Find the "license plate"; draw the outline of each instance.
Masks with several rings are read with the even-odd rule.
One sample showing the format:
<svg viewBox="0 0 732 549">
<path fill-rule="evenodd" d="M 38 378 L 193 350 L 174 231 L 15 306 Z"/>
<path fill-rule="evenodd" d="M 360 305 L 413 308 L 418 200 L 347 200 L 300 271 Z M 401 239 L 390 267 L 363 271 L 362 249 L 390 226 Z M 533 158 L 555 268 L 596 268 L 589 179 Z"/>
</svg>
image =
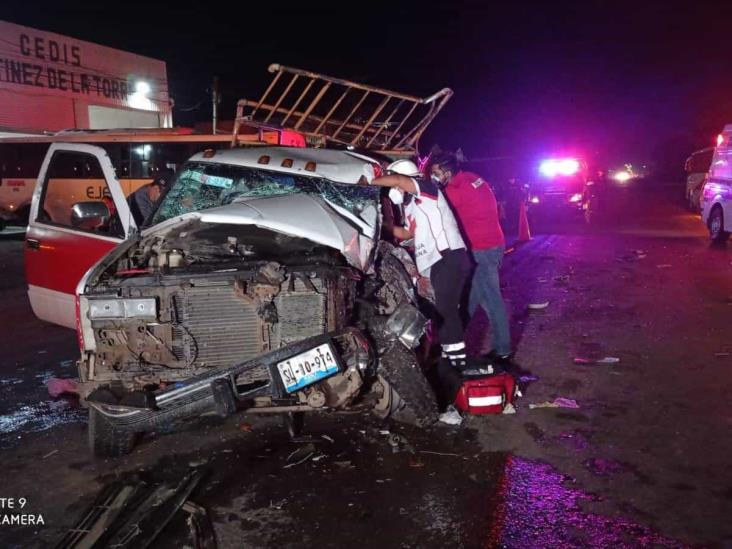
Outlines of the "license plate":
<svg viewBox="0 0 732 549">
<path fill-rule="evenodd" d="M 292 393 L 338 372 L 338 366 L 331 346 L 326 343 L 278 363 L 277 367 L 286 391 Z"/>
</svg>

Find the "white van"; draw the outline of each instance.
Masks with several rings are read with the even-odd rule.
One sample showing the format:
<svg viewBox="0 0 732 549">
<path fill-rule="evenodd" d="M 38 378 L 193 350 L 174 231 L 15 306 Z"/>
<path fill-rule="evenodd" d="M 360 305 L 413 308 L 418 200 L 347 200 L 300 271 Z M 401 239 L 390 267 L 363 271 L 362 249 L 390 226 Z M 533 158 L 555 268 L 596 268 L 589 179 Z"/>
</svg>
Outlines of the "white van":
<svg viewBox="0 0 732 549">
<path fill-rule="evenodd" d="M 702 209 L 702 219 L 709 231 L 711 239 L 716 242 L 725 242 L 732 231 L 732 146 L 730 142 L 732 138 L 732 124 L 727 124 L 717 139 L 717 144 L 707 178 L 703 188 L 701 205 Z"/>
</svg>

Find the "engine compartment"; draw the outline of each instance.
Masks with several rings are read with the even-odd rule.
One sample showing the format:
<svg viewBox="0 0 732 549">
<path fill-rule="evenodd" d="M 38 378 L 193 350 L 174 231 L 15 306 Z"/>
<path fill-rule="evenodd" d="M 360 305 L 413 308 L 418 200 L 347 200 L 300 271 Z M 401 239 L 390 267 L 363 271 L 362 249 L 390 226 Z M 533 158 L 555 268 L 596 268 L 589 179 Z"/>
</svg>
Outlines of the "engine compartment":
<svg viewBox="0 0 732 549">
<path fill-rule="evenodd" d="M 81 364 L 81 380 L 121 385 L 128 390 L 180 381 L 213 369 L 232 365 L 300 340 L 344 327 L 351 319 L 359 273 L 347 265 L 336 251 L 306 240 L 251 226 L 207 225 L 194 221 L 167 233 L 147 236 L 128 249 L 100 273 L 84 294 L 95 348 Z"/>
</svg>

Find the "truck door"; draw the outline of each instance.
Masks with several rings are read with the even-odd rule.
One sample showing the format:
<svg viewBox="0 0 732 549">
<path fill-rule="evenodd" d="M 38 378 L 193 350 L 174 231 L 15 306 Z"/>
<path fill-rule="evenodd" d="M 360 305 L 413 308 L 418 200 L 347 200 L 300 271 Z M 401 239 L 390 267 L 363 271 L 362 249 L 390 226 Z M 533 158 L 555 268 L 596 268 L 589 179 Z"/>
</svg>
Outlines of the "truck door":
<svg viewBox="0 0 732 549">
<path fill-rule="evenodd" d="M 126 200 L 107 153 L 99 147 L 80 144 L 53 144 L 49 149 L 43 162 L 33 196 L 24 252 L 26 277 L 30 302 L 35 315 L 43 320 L 75 329 L 75 288 L 85 272 L 103 256 L 137 229 L 130 213 Z"/>
</svg>

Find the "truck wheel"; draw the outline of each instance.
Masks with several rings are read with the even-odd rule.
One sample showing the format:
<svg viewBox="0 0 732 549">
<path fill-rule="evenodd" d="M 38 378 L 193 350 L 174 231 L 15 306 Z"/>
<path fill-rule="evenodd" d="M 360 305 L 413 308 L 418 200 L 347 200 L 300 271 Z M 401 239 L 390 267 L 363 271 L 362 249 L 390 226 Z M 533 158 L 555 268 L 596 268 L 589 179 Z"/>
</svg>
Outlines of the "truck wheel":
<svg viewBox="0 0 732 549">
<path fill-rule="evenodd" d="M 385 391 L 391 391 L 389 416 L 398 421 L 415 424 L 422 427 L 431 425 L 437 421 L 438 415 L 438 409 L 435 394 L 416 359 L 415 354 L 400 343 L 396 343 L 380 358 L 379 371 L 380 376 L 386 383 Z"/>
<path fill-rule="evenodd" d="M 137 434 L 133 432 L 124 431 L 117 429 L 97 410 L 89 407 L 88 434 L 89 445 L 92 452 L 96 457 L 118 457 L 129 454 L 134 447 L 137 438 Z"/>
<path fill-rule="evenodd" d="M 727 241 L 730 235 L 730 232 L 724 230 L 724 218 L 722 208 L 718 205 L 711 210 L 708 221 L 708 226 L 710 237 L 713 242 L 720 243 Z"/>
</svg>

